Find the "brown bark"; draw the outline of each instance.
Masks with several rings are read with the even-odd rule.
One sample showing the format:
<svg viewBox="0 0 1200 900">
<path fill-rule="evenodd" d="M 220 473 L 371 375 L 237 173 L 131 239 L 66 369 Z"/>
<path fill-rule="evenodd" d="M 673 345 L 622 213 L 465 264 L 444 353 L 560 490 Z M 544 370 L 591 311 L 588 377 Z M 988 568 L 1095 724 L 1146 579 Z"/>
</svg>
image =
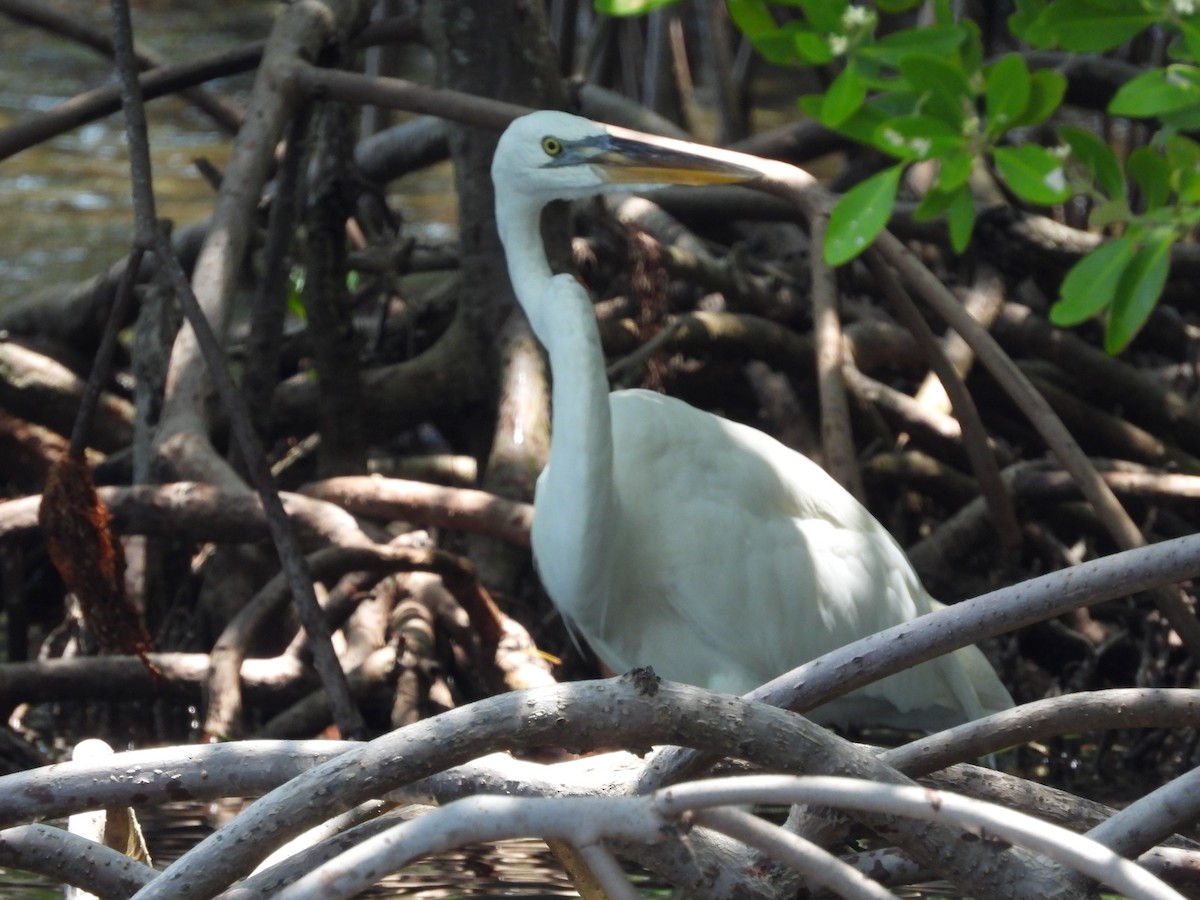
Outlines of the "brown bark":
<svg viewBox="0 0 1200 900">
<path fill-rule="evenodd" d="M 154 677 L 137 656 L 105 656 L 4 664 L 0 681 L 0 708 L 9 709 L 19 703 L 98 700 L 119 701 L 156 697 L 165 692 L 179 694 L 189 699 L 197 699 L 209 665 L 209 655 L 201 653 L 156 653 L 149 656 L 161 675 Z M 307 691 L 317 686 L 317 682 L 296 660 L 277 659 L 252 659 L 244 661 L 240 675 L 252 702 L 270 697 L 295 696 L 297 691 Z"/>
<path fill-rule="evenodd" d="M 311 58 L 339 32 L 343 35 L 366 19 L 367 4 L 351 0 L 304 0 L 283 9 L 269 38 L 248 107 L 254 113 L 240 131 L 217 198 L 212 227 L 196 264 L 192 282 L 200 308 L 220 340 L 224 338 L 231 314 L 235 276 L 249 241 L 257 207 L 276 146 L 299 99 L 299 93 L 290 89 L 290 71 L 298 59 Z M 242 487 L 241 479 L 210 449 L 207 401 L 211 392 L 199 346 L 191 326 L 186 326 L 177 337 L 167 376 L 166 398 L 155 444 L 161 467 L 177 476 L 189 472 L 199 473 L 203 480 L 235 489 Z"/>
<path fill-rule="evenodd" d="M 532 521 L 532 506 L 513 501 L 482 491 L 442 487 L 419 482 L 373 477 L 342 476 L 308 484 L 300 489 L 303 494 L 335 504 L 358 516 L 387 521 L 406 520 L 423 525 L 450 528 L 489 536 L 526 549 L 529 545 L 529 531 Z"/>
<path fill-rule="evenodd" d="M 310 194 L 306 215 L 305 266 L 305 300 L 316 368 L 321 441 L 318 451 L 318 473 L 322 476 L 365 473 L 367 455 L 365 413 L 359 365 L 362 340 L 354 329 L 352 299 L 347 288 L 346 227 L 353 213 L 355 189 L 349 167 L 353 155 L 352 134 L 357 118 L 342 104 L 324 104 L 317 115 L 315 169 L 309 186 Z"/>
<path fill-rule="evenodd" d="M 0 341 L 0 406 L 12 414 L 48 427 L 63 435 L 70 434 L 84 390 L 84 381 L 62 364 L 36 351 L 12 341 Z M 100 450 L 111 451 L 128 446 L 132 439 L 133 408 L 127 401 L 106 393 L 101 399 L 92 426 L 92 444 Z"/>
<path fill-rule="evenodd" d="M 172 537 L 185 541 L 235 543 L 263 541 L 269 537 L 265 517 L 257 498 L 246 492 L 227 492 L 210 485 L 181 482 L 162 486 L 104 487 L 98 489 L 99 497 L 111 511 L 115 527 L 119 533 Z M 298 530 L 303 543 L 310 547 L 334 544 L 347 546 L 373 542 L 349 514 L 331 504 L 294 494 L 286 494 L 284 498 L 285 507 Z M 0 543 L 28 535 L 37 527 L 37 511 L 41 497 L 31 496 L 0 504 Z"/>
</svg>

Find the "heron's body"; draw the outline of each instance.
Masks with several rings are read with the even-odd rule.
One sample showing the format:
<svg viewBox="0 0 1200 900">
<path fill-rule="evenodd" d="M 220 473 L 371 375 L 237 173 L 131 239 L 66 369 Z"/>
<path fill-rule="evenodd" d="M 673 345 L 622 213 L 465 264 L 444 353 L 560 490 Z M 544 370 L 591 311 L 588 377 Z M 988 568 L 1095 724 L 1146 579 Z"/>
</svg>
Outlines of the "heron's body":
<svg viewBox="0 0 1200 900">
<path fill-rule="evenodd" d="M 550 460 L 537 485 L 533 534 L 534 558 L 549 596 L 607 664 L 618 671 L 647 664 L 667 678 L 740 694 L 827 651 L 927 612 L 933 604 L 898 545 L 868 511 L 813 462 L 755 429 L 719 418 L 675 399 L 640 390 L 609 393 L 590 297 L 571 275 L 550 275 L 539 233 L 540 208 L 550 199 L 587 196 L 606 189 L 597 164 L 557 162 L 544 146 L 602 148 L 602 126 L 560 113 L 537 113 L 517 121 L 502 138 L 493 167 L 498 221 L 516 294 L 551 360 L 553 432 Z M 836 722 L 870 722 L 932 728 L 1012 705 L 1009 696 L 978 648 L 970 647 L 891 677 L 823 708 L 816 718 Z"/>
</svg>

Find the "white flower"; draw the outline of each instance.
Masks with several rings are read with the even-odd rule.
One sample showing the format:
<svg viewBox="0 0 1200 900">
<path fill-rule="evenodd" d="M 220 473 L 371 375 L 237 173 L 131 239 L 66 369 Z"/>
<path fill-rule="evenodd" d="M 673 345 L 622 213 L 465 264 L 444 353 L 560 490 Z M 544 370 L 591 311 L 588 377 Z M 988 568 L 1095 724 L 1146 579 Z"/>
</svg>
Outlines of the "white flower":
<svg viewBox="0 0 1200 900">
<path fill-rule="evenodd" d="M 853 5 L 850 5 L 843 15 L 842 23 L 844 31 L 852 31 L 859 27 L 870 24 L 872 19 L 872 11 L 865 7 Z"/>
</svg>

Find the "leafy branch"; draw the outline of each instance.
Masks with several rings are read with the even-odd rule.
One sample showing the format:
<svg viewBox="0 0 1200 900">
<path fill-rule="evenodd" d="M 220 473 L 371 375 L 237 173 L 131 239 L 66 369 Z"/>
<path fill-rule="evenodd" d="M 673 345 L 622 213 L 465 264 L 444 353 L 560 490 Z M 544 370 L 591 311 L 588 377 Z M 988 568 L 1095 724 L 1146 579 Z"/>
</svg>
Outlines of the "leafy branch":
<svg viewBox="0 0 1200 900">
<path fill-rule="evenodd" d="M 1111 145 L 1082 127 L 1055 122 L 1055 143 L 1035 141 L 1033 128 L 1051 122 L 1062 106 L 1068 79 L 1054 69 L 1032 69 L 1019 51 L 986 60 L 978 25 L 956 17 L 948 0 L 930 3 L 930 20 L 917 27 L 895 27 L 900 14 L 911 14 L 919 0 L 880 0 L 869 6 L 842 0 L 726 0 L 731 17 L 764 59 L 779 65 L 818 67 L 834 75 L 824 91 L 799 98 L 799 108 L 823 125 L 896 161 L 847 192 L 832 211 L 823 256 L 830 265 L 846 265 L 873 243 L 890 219 L 907 170 L 916 163 L 934 164 L 936 174 L 914 211 L 918 222 L 945 218 L 951 247 L 960 254 L 971 244 L 976 218 L 976 191 L 981 176 L 992 176 L 1020 201 L 1043 208 L 1078 199 L 1089 204 L 1088 226 L 1112 236 L 1069 270 L 1050 315 L 1055 324 L 1073 326 L 1098 315 L 1105 316 L 1105 348 L 1114 355 L 1126 347 L 1153 312 L 1169 274 L 1171 248 L 1191 234 L 1200 221 L 1200 144 L 1182 133 L 1200 127 L 1200 13 L 1192 0 L 1020 0 L 1008 23 L 1012 36 L 1030 48 L 1097 54 L 1110 51 L 1151 28 L 1167 38 L 1168 65 L 1147 70 L 1120 87 L 1105 111 L 1111 116 L 1151 120 L 1158 126 L 1147 143 L 1120 157 Z M 678 0 L 595 0 L 598 11 L 616 15 L 644 13 Z"/>
</svg>

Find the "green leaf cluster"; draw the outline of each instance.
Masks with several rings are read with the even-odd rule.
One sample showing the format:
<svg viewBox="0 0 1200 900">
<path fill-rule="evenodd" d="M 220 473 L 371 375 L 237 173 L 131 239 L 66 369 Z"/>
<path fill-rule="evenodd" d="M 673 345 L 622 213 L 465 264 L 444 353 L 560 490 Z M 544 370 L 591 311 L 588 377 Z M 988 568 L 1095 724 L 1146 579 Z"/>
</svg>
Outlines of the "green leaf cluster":
<svg viewBox="0 0 1200 900">
<path fill-rule="evenodd" d="M 1168 276 L 1171 247 L 1200 225 L 1200 145 L 1180 132 L 1200 128 L 1200 12 L 1193 0 L 1021 0 L 1009 26 L 1015 35 L 1032 46 L 1084 53 L 1111 51 L 1152 26 L 1167 38 L 1168 65 L 1147 70 L 1124 84 L 1108 104 L 1109 115 L 1154 120 L 1158 127 L 1148 145 L 1136 148 L 1122 161 L 1107 143 L 1084 129 L 1063 125 L 1057 130 L 1066 150 L 1071 193 L 1090 200 L 1089 227 L 1115 231 L 1116 236 L 1100 245 L 1071 269 L 1050 312 L 1051 321 L 1066 327 L 1100 315 L 1104 316 L 1106 350 L 1115 354 L 1128 345 L 1154 309 Z"/>
<path fill-rule="evenodd" d="M 777 64 L 821 67 L 833 76 L 824 92 L 799 98 L 800 108 L 825 126 L 890 157 L 895 162 L 846 193 L 832 211 L 823 255 L 831 265 L 845 264 L 869 247 L 890 219 L 907 168 L 918 163 L 933 164 L 936 174 L 914 213 L 918 221 L 944 217 L 953 249 L 961 253 L 971 242 L 976 215 L 971 176 L 987 167 L 1015 197 L 1035 206 L 1053 206 L 1081 196 L 1089 200 L 1089 225 L 1112 235 L 1069 271 L 1050 314 L 1055 323 L 1072 326 L 1099 314 L 1105 317 L 1107 349 L 1115 353 L 1125 347 L 1152 313 L 1168 274 L 1171 247 L 1200 225 L 1200 145 L 1184 133 L 1200 129 L 1200 0 L 1018 0 L 1008 24 L 1013 36 L 1029 47 L 1083 53 L 1106 53 L 1151 28 L 1167 39 L 1168 65 L 1147 70 L 1122 86 L 1107 107 L 1110 115 L 1153 120 L 1158 129 L 1150 143 L 1121 159 L 1109 144 L 1084 128 L 1058 124 L 1058 143 L 1030 140 L 1030 128 L 1052 121 L 1063 101 L 1067 79 L 1053 68 L 1032 69 L 1020 51 L 985 61 L 976 24 L 955 18 L 952 0 L 929 1 L 921 27 L 901 27 L 920 0 L 879 0 L 871 4 L 837 0 L 726 0 L 732 18 L 762 56 Z M 641 13 L 676 0 L 594 0 L 598 9 L 614 14 Z"/>
<path fill-rule="evenodd" d="M 1057 48 L 1078 53 L 1100 53 L 1115 49 L 1151 27 L 1161 28 L 1178 37 L 1177 49 L 1187 58 L 1200 58 L 1200 20 L 1193 0 L 1016 0 L 1017 11 L 1009 20 L 1009 28 L 1015 36 L 1035 48 Z"/>
<path fill-rule="evenodd" d="M 1170 248 L 1200 226 L 1200 143 L 1164 127 L 1149 145 L 1132 151 L 1122 165 L 1111 148 L 1091 132 L 1065 125 L 1058 131 L 1069 152 L 1068 163 L 1074 193 L 1088 196 L 1092 201 L 1089 225 L 1096 229 L 1113 227 L 1120 231 L 1119 236 L 1102 244 L 1073 267 L 1060 287 L 1060 295 L 1050 312 L 1051 321 L 1064 326 L 1074 325 L 1102 312 L 1106 313 L 1106 348 L 1116 354 L 1131 341 L 1153 310 L 1168 275 Z M 1131 208 L 1128 186 L 1137 197 L 1137 209 Z"/>
<path fill-rule="evenodd" d="M 776 62 L 807 64 L 839 63 L 840 69 L 825 92 L 800 98 L 801 108 L 824 125 L 895 159 L 896 164 L 861 184 L 844 196 L 832 214 L 824 257 L 833 265 L 845 264 L 866 249 L 886 224 L 900 190 L 902 172 L 915 162 L 934 161 L 938 170 L 932 186 L 915 211 L 919 221 L 945 216 L 953 248 L 960 253 L 969 244 L 976 219 L 970 179 L 975 167 L 991 159 L 1000 178 L 1017 195 L 1038 206 L 1061 203 L 1070 196 L 1061 153 L 1030 143 L 1014 147 L 1008 139 L 1013 130 L 1043 123 L 1061 105 L 1066 79 L 1054 70 L 1031 71 L 1023 57 L 1015 52 L 985 63 L 978 31 L 973 22 L 955 20 L 947 2 L 933 3 L 934 21 L 919 28 L 903 28 L 880 34 L 886 15 L 907 10 L 913 2 L 878 4 L 872 9 L 843 2 L 785 4 L 799 9 L 778 25 L 767 0 L 729 0 L 731 14 L 762 54 Z"/>
</svg>

